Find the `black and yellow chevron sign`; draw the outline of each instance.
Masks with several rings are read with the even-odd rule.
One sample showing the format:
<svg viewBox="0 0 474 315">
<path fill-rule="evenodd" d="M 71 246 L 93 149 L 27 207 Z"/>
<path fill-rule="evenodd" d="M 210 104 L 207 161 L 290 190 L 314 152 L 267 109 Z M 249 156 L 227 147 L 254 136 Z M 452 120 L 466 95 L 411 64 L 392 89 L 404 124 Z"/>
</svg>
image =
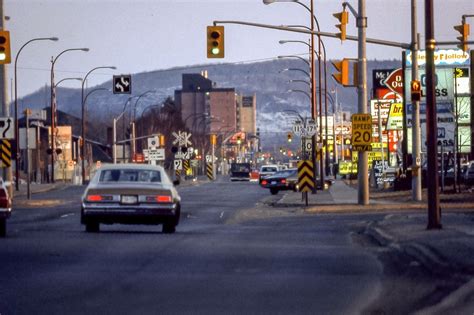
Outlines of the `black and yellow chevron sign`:
<svg viewBox="0 0 474 315">
<path fill-rule="evenodd" d="M 214 179 L 213 174 L 213 167 L 212 163 L 206 163 L 206 174 L 209 180 L 213 180 Z"/>
<path fill-rule="evenodd" d="M 181 174 L 180 170 L 175 170 L 175 176 L 176 180 L 180 180 L 181 178 Z"/>
<path fill-rule="evenodd" d="M 12 149 L 10 141 L 5 139 L 2 139 L 0 143 L 0 153 L 1 167 L 10 167 L 11 165 Z"/>
<path fill-rule="evenodd" d="M 299 191 L 304 192 L 309 192 L 313 190 L 315 186 L 315 184 L 313 180 L 314 175 L 314 171 L 313 164 L 311 160 L 301 160 L 303 161 L 298 161 L 298 181 Z"/>
<path fill-rule="evenodd" d="M 183 160 L 183 168 L 185 173 L 190 169 L 190 165 L 189 160 Z"/>
</svg>

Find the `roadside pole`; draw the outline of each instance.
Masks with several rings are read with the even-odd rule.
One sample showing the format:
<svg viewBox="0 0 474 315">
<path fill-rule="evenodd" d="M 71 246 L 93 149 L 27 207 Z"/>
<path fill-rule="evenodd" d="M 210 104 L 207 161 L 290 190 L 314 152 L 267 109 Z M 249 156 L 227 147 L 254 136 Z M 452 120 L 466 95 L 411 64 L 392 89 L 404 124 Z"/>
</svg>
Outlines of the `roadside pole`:
<svg viewBox="0 0 474 315">
<path fill-rule="evenodd" d="M 434 19 L 433 0 L 425 0 L 425 35 L 426 57 L 426 106 L 427 150 L 428 156 L 427 160 L 428 164 L 428 184 L 428 222 L 427 229 L 441 229 L 441 217 L 439 201 L 438 167 L 437 140 L 436 102 L 435 93 L 435 76 L 434 51 L 436 47 L 436 43 L 434 37 Z"/>
<path fill-rule="evenodd" d="M 358 29 L 358 80 L 357 84 L 358 94 L 358 113 L 365 114 L 367 113 L 367 71 L 366 64 L 367 66 L 366 57 L 366 34 L 367 22 L 365 0 L 359 0 L 358 7 L 357 25 Z M 368 155 L 367 151 L 358 151 L 358 203 L 361 205 L 369 205 L 369 192 L 368 169 Z"/>
<path fill-rule="evenodd" d="M 6 76 L 6 64 L 0 64 L 0 90 L 1 88 L 0 98 L 1 106 L 0 110 L 1 116 L 9 116 L 9 111 L 7 95 L 8 91 Z M 12 166 L 2 169 L 2 177 L 6 179 L 10 184 L 7 188 L 10 196 L 13 196 L 13 186 Z M 5 25 L 3 7 L 4 7 L 3 0 L 0 0 L 0 29 L 5 29 Z M 14 126 L 18 123 L 15 121 Z"/>
<path fill-rule="evenodd" d="M 24 113 L 25 113 L 26 121 L 26 152 L 27 172 L 27 199 L 31 199 L 31 191 L 30 187 L 31 177 L 31 161 L 30 156 L 29 135 L 29 118 L 31 114 L 31 110 L 30 109 L 26 109 Z M 54 152 L 51 153 L 54 154 Z"/>
<path fill-rule="evenodd" d="M 422 201 L 421 164 L 421 138 L 419 101 L 412 100 L 412 177 L 412 201 Z M 419 80 L 418 58 L 419 42 L 419 35 L 417 32 L 417 7 L 416 0 L 411 0 L 412 12 L 412 55 L 412 80 Z M 404 111 L 408 110 L 405 103 L 405 106 Z M 406 124 L 406 119 L 404 123 Z"/>
</svg>

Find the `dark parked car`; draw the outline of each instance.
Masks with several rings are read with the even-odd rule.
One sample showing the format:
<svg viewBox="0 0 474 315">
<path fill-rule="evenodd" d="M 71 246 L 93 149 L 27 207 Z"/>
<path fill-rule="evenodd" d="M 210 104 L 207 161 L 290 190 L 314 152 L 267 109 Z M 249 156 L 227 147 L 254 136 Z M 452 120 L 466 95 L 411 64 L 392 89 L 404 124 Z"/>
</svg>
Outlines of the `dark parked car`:
<svg viewBox="0 0 474 315">
<path fill-rule="evenodd" d="M 471 161 L 469 165 L 465 171 L 464 176 L 464 181 L 465 185 L 472 186 L 474 185 L 474 161 Z"/>
<path fill-rule="evenodd" d="M 230 176 L 231 181 L 250 181 L 251 168 L 250 163 L 232 163 L 231 165 L 230 174 L 231 178 Z"/>
<path fill-rule="evenodd" d="M 7 218 L 9 218 L 11 214 L 11 199 L 5 184 L 1 178 L 0 179 L 0 237 L 5 237 L 6 235 L 6 222 Z"/>
<path fill-rule="evenodd" d="M 269 188 L 272 195 L 276 194 L 281 190 L 289 190 L 298 191 L 298 174 L 297 169 L 286 169 L 288 170 L 279 171 L 262 179 L 260 185 L 265 188 Z"/>
<path fill-rule="evenodd" d="M 99 232 L 100 223 L 111 224 L 115 223 L 128 224 L 163 224 L 163 233 L 174 233 L 180 218 L 180 197 L 169 177 L 161 166 L 138 164 L 109 164 L 101 167 L 94 176 L 87 187 L 82 198 L 81 223 L 85 225 L 87 232 Z"/>
</svg>

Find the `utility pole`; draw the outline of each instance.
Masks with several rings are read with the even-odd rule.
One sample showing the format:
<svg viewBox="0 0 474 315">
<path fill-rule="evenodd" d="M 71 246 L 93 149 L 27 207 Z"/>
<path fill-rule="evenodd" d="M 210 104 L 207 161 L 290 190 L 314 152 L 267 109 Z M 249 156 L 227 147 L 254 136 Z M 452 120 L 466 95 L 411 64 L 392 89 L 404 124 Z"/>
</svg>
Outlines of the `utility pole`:
<svg viewBox="0 0 474 315">
<path fill-rule="evenodd" d="M 421 201 L 422 199 L 421 167 L 421 138 L 419 101 L 412 100 L 412 174 L 412 197 L 413 201 Z M 412 22 L 412 71 L 412 80 L 418 80 L 419 78 L 418 60 L 419 40 L 419 35 L 417 32 L 417 7 L 416 0 L 411 0 L 412 12 L 411 16 Z M 404 109 L 406 112 L 406 104 Z"/>
<path fill-rule="evenodd" d="M 1 90 L 0 95 L 0 99 L 1 105 L 0 112 L 1 116 L 9 116 L 9 111 L 7 95 L 8 91 L 6 75 L 6 64 L 0 64 L 0 88 Z M 6 179 L 10 184 L 8 187 L 10 197 L 13 193 L 12 178 L 12 168 L 11 166 L 7 168 L 3 168 L 2 173 L 2 177 Z M 5 23 L 3 7 L 3 0 L 0 0 L 0 29 L 5 29 Z M 15 120 L 14 124 L 18 123 Z"/>
<path fill-rule="evenodd" d="M 442 227 L 440 222 L 441 216 L 439 204 L 438 163 L 437 140 L 437 131 L 435 87 L 435 75 L 434 52 L 436 45 L 434 37 L 434 19 L 433 0 L 425 0 L 425 29 L 426 63 L 426 112 L 427 154 L 428 170 L 427 174 L 428 184 L 428 224 L 427 229 L 441 229 Z"/>
<path fill-rule="evenodd" d="M 366 50 L 366 34 L 367 22 L 365 0 L 359 0 L 358 7 L 357 25 L 358 29 L 358 80 L 357 84 L 358 94 L 358 112 L 363 114 L 367 113 L 367 73 Z M 368 155 L 367 151 L 358 151 L 358 203 L 361 205 L 369 205 L 369 192 L 368 169 Z"/>
</svg>

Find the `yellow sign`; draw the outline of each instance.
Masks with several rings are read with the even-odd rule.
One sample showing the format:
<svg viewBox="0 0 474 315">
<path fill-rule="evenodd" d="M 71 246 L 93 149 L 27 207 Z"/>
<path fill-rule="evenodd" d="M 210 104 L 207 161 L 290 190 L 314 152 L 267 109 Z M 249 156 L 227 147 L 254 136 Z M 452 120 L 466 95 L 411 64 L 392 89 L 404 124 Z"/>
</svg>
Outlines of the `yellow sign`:
<svg viewBox="0 0 474 315">
<path fill-rule="evenodd" d="M 357 163 L 353 163 L 352 161 L 342 161 L 340 162 L 339 163 L 339 174 L 341 175 L 356 174 L 357 172 Z"/>
<path fill-rule="evenodd" d="M 379 151 L 370 151 L 372 152 L 368 152 L 368 164 L 370 170 L 371 168 L 374 160 L 382 160 L 382 153 Z M 356 164 L 357 164 L 358 160 L 358 152 L 353 152 L 352 155 L 352 162 Z"/>
<path fill-rule="evenodd" d="M 371 151 L 372 149 L 371 142 L 372 144 L 372 116 L 369 114 L 354 114 L 351 116 L 352 126 L 352 151 Z"/>
<path fill-rule="evenodd" d="M 403 128 L 403 104 L 401 103 L 392 103 L 390 109 L 388 118 L 387 123 L 386 130 L 402 130 Z"/>
</svg>

